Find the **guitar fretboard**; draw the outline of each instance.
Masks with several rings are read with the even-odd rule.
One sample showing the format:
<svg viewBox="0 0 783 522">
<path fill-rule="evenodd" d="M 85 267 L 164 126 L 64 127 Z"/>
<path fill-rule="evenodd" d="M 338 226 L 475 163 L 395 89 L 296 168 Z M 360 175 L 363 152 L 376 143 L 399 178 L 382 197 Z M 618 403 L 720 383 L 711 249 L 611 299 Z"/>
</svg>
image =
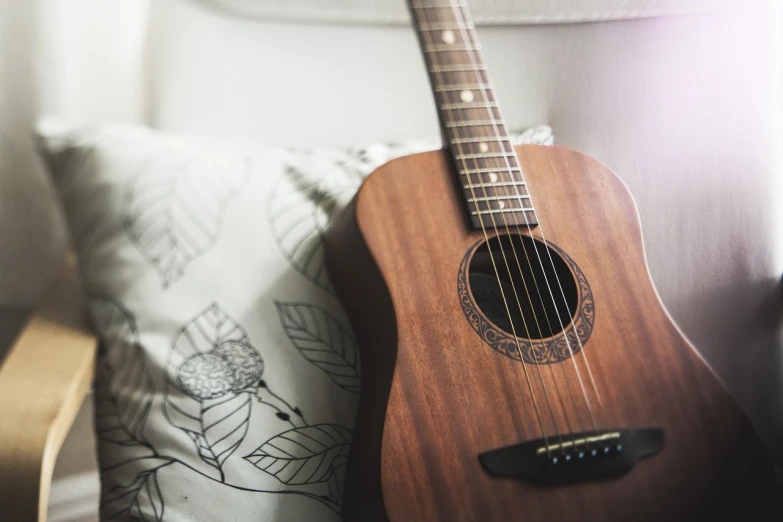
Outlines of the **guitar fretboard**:
<svg viewBox="0 0 783 522">
<path fill-rule="evenodd" d="M 471 18 L 463 0 L 409 0 L 414 26 L 417 31 L 434 94 L 444 139 L 451 152 L 473 225 L 477 227 L 536 224 L 536 218 L 515 151 L 495 96 Z"/>
</svg>

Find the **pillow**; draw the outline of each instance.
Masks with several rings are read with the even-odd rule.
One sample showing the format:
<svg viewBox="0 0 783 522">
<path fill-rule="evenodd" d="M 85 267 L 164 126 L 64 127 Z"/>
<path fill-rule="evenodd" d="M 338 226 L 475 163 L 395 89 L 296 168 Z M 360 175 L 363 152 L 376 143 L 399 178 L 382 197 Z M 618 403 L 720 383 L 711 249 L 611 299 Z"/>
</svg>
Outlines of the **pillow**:
<svg viewBox="0 0 783 522">
<path fill-rule="evenodd" d="M 174 135 L 139 127 L 113 126 L 73 130 L 47 121 L 39 129 L 41 148 L 61 197 L 88 298 L 89 313 L 101 343 L 94 398 L 101 481 L 101 515 L 103 520 L 188 521 L 213 520 L 323 521 L 340 519 L 343 478 L 361 383 L 361 366 L 352 330 L 330 284 L 324 264 L 323 240 L 333 216 L 348 202 L 365 176 L 393 157 L 436 148 L 437 141 L 371 145 L 359 148 L 302 150 L 263 147 Z M 550 129 L 541 125 L 515 136 L 517 142 L 547 144 L 552 142 Z"/>
</svg>

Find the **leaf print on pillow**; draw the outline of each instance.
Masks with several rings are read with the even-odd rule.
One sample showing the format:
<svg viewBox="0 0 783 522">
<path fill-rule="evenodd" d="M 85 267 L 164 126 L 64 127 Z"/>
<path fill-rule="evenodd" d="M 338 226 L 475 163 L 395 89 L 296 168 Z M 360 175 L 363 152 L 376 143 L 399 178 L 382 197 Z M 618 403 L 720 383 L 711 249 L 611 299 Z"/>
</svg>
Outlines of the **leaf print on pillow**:
<svg viewBox="0 0 783 522">
<path fill-rule="evenodd" d="M 343 501 L 345 472 L 347 468 L 348 455 L 340 455 L 332 461 L 331 471 L 333 471 L 328 480 L 328 484 L 330 493 L 330 500 L 341 506 Z"/>
<path fill-rule="evenodd" d="M 90 316 L 102 342 L 100 358 L 95 379 L 95 426 L 99 444 L 102 492 L 100 509 L 103 521 L 130 518 L 152 522 L 163 521 L 164 504 L 163 497 L 157 481 L 157 470 L 173 463 L 172 459 L 160 456 L 147 439 L 144 432 L 151 409 L 154 392 L 153 382 L 145 363 L 144 354 L 138 339 L 138 331 L 132 314 L 120 304 L 109 299 L 93 298 L 89 304 Z"/>
<path fill-rule="evenodd" d="M 332 291 L 325 266 L 323 242 L 332 220 L 350 201 L 365 178 L 378 167 L 393 158 L 438 147 L 436 143 L 415 142 L 406 145 L 392 144 L 377 144 L 340 150 L 319 147 L 308 152 L 292 150 L 284 160 L 287 165 L 284 174 L 272 190 L 268 207 L 268 218 L 273 235 L 281 252 L 298 272 L 323 289 Z"/>
<path fill-rule="evenodd" d="M 308 304 L 275 302 L 282 327 L 291 342 L 305 359 L 326 373 L 335 384 L 352 393 L 359 393 L 361 388 L 361 372 L 358 347 L 350 330 L 320 308 Z"/>
<path fill-rule="evenodd" d="M 297 271 L 323 289 L 330 290 L 330 285 L 325 266 L 323 242 L 331 221 L 338 210 L 348 202 L 372 167 L 360 168 L 366 162 L 359 153 L 339 152 L 325 158 L 323 154 L 304 156 L 286 168 L 285 173 L 273 188 L 268 209 L 269 222 L 280 251 Z"/>
<path fill-rule="evenodd" d="M 250 173 L 250 163 L 244 155 L 227 149 L 191 150 L 178 154 L 171 154 L 156 159 L 131 182 L 127 190 L 123 208 L 125 229 L 131 240 L 144 257 L 158 272 L 163 288 L 167 288 L 182 277 L 189 263 L 207 252 L 218 240 L 227 206 L 240 190 Z"/>
<path fill-rule="evenodd" d="M 272 438 L 244 458 L 263 471 L 275 477 L 281 482 L 288 485 L 301 485 L 328 482 L 330 491 L 330 500 L 339 505 L 342 500 L 342 481 L 351 439 L 351 431 L 337 424 L 320 424 L 288 430 Z"/>
<path fill-rule="evenodd" d="M 156 474 L 159 469 L 174 463 L 173 459 L 161 458 L 144 459 L 144 468 L 138 472 L 139 462 L 130 461 L 116 470 L 120 476 L 136 470 L 136 476 L 128 483 L 111 484 L 102 480 L 102 496 L 100 510 L 102 520 L 136 520 L 150 522 L 162 522 L 165 508 L 163 497 Z M 123 466 L 130 469 L 124 471 Z"/>
<path fill-rule="evenodd" d="M 226 481 L 223 466 L 225 462 L 239 446 L 247 433 L 249 424 L 252 403 L 250 393 L 234 394 L 222 399 L 206 400 L 199 404 L 197 416 L 193 420 L 198 420 L 199 426 L 194 429 L 180 427 L 188 435 L 195 446 L 201 460 L 218 471 L 220 482 Z M 168 407 L 173 403 L 167 403 Z"/>
<path fill-rule="evenodd" d="M 130 312 L 121 305 L 108 299 L 96 298 L 90 301 L 89 309 L 94 326 L 102 341 L 102 351 L 96 377 L 96 424 L 97 436 L 101 439 L 125 445 L 147 442 L 144 431 L 151 407 L 154 394 L 153 382 L 145 363 L 145 357 L 138 340 L 138 331 L 133 317 Z"/>
<path fill-rule="evenodd" d="M 186 433 L 193 443 L 200 461 L 215 469 L 204 471 L 215 480 L 224 481 L 223 464 L 239 446 L 247 433 L 253 400 L 264 370 L 263 358 L 251 345 L 244 329 L 232 319 L 216 304 L 212 304 L 179 331 L 168 357 L 164 409 L 165 416 L 171 424 Z"/>
</svg>

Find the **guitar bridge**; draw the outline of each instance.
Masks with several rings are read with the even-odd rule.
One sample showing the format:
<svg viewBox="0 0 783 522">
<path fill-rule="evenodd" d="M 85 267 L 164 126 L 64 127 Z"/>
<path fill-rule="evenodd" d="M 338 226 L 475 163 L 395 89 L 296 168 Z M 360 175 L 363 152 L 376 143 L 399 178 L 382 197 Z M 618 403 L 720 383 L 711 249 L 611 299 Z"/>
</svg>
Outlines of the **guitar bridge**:
<svg viewBox="0 0 783 522">
<path fill-rule="evenodd" d="M 551 486 L 604 479 L 620 476 L 629 472 L 639 460 L 659 453 L 664 447 L 664 430 L 659 428 L 645 428 L 576 433 L 558 436 L 556 442 L 553 437 L 534 440 L 489 451 L 479 455 L 479 459 L 486 472 L 492 476 L 516 478 L 538 485 Z"/>
</svg>

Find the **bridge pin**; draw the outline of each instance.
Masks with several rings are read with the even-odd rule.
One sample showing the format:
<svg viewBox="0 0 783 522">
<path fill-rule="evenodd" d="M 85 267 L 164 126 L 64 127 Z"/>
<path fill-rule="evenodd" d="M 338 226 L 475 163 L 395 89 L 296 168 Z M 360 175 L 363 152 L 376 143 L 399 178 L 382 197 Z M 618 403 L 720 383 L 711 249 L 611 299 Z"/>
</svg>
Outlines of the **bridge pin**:
<svg viewBox="0 0 783 522">
<path fill-rule="evenodd" d="M 623 447 L 622 444 L 617 444 L 616 447 L 617 452 L 620 452 L 621 451 Z"/>
</svg>

